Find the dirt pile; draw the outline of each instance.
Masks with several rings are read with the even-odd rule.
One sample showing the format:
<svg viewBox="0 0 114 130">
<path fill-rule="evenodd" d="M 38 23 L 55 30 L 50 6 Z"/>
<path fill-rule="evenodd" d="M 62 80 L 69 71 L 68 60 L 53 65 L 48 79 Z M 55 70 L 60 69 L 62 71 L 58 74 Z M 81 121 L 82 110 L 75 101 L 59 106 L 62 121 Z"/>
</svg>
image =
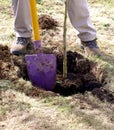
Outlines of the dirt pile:
<svg viewBox="0 0 114 130">
<path fill-rule="evenodd" d="M 42 14 L 43 15 L 39 15 L 38 18 L 39 24 L 41 29 L 52 29 L 58 26 L 58 22 L 52 18 L 52 17 L 48 15 Z"/>
<path fill-rule="evenodd" d="M 8 79 L 12 80 L 22 77 L 26 79 L 27 78 L 28 80 L 26 66 L 24 59 L 24 57 L 22 56 L 18 56 L 20 57 L 12 55 L 11 55 L 10 51 L 8 47 L 9 46 L 6 46 L 0 45 L 0 79 Z"/>
<path fill-rule="evenodd" d="M 13 66 L 12 68 L 11 60 L 11 56 L 10 58 L 11 55 L 8 47 L 6 46 L 4 46 L 0 45 L 0 79 L 8 79 L 9 77 L 9 70 L 12 70 Z"/>
</svg>

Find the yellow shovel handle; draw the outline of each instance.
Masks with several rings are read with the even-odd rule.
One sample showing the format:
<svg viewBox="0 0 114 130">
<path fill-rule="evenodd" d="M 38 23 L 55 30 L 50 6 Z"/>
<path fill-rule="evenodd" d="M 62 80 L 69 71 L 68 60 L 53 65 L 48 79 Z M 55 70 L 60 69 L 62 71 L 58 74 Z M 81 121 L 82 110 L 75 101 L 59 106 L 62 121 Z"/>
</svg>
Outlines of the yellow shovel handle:
<svg viewBox="0 0 114 130">
<path fill-rule="evenodd" d="M 31 9 L 30 13 L 31 11 L 32 23 L 33 30 L 34 40 L 38 41 L 36 40 L 40 40 L 40 32 L 38 20 L 37 10 L 36 5 L 36 0 L 30 0 L 30 11 Z"/>
</svg>

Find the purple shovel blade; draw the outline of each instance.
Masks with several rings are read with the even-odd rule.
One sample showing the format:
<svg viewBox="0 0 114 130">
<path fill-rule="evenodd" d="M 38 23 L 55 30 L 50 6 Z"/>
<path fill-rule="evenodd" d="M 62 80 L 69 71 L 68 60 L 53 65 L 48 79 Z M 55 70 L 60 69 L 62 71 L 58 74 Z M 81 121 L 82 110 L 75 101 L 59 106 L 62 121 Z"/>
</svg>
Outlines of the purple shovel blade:
<svg viewBox="0 0 114 130">
<path fill-rule="evenodd" d="M 56 82 L 56 56 L 53 54 L 49 54 L 37 53 L 39 54 L 26 55 L 25 58 L 27 66 L 28 74 L 30 79 L 33 84 L 34 85 L 42 88 L 47 90 L 51 90 L 53 89 Z"/>
</svg>

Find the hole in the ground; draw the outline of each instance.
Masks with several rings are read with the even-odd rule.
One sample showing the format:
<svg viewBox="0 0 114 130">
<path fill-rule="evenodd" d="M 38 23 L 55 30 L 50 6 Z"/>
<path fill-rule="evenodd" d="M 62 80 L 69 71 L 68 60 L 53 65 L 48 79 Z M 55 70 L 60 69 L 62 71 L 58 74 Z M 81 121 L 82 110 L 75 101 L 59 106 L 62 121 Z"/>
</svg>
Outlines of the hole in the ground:
<svg viewBox="0 0 114 130">
<path fill-rule="evenodd" d="M 102 70 L 98 70 L 98 73 L 96 72 L 97 70 L 93 68 L 97 67 L 96 66 L 96 64 L 89 60 L 85 58 L 81 55 L 76 52 L 71 52 L 70 50 L 67 54 L 68 59 L 67 63 L 68 69 L 68 75 L 67 79 L 63 79 L 62 75 L 63 71 L 63 57 L 61 53 L 57 53 L 56 55 L 57 59 L 57 83 L 54 90 L 52 90 L 56 93 L 59 93 L 66 96 L 74 94 L 78 92 L 82 92 L 83 93 L 86 91 L 90 91 L 94 89 L 94 88 L 98 88 L 102 86 L 105 78 L 104 76 L 104 72 Z M 7 79 L 13 77 L 19 78 L 23 77 L 26 80 L 30 79 L 28 77 L 26 65 L 25 61 L 23 56 L 11 56 L 10 53 L 9 48 L 6 46 L 2 46 L 1 44 L 0 49 L 0 69 L 1 79 Z M 100 74 L 98 77 L 99 71 L 100 71 L 101 71 Z M 99 82 L 99 77 L 100 75 L 100 80 Z M 101 78 L 101 74 L 102 72 L 102 76 Z M 95 72 L 93 71 L 95 70 Z M 10 70 L 10 74 L 9 72 Z"/>
<path fill-rule="evenodd" d="M 96 64 L 89 60 L 85 58 L 81 55 L 76 52 L 72 52 L 70 50 L 67 54 L 67 60 L 68 74 L 67 79 L 63 79 L 62 75 L 63 71 L 62 67 L 63 65 L 63 58 L 62 54 L 57 54 L 57 83 L 54 90 L 53 91 L 62 95 L 66 96 L 74 94 L 79 92 L 84 93 L 86 91 L 90 91 L 94 89 L 95 88 L 99 88 L 103 85 L 104 80 L 101 80 L 102 82 L 99 81 L 99 79 L 95 74 L 99 75 L 97 74 L 100 72 L 94 72 L 94 68 L 96 67 Z M 103 74 L 102 77 L 99 77 L 104 79 L 104 78 Z M 103 70 L 102 73 L 104 73 Z"/>
<path fill-rule="evenodd" d="M 67 54 L 68 58 L 68 75 L 67 79 L 63 79 L 62 75 L 62 71 L 63 57 L 60 53 L 55 55 L 57 56 L 57 82 L 53 92 L 58 93 L 64 96 L 67 96 L 72 95 L 78 93 L 83 93 L 86 91 L 91 91 L 93 95 L 94 95 L 100 99 L 102 101 L 107 101 L 113 103 L 114 103 L 114 94 L 103 88 L 103 86 L 105 82 L 106 75 L 102 68 L 98 70 L 96 64 L 86 59 L 81 55 L 76 52 L 71 52 L 70 50 Z M 13 82 L 14 80 L 22 78 L 26 80 L 29 80 L 26 67 L 25 61 L 23 56 L 13 56 L 11 55 L 8 47 L 0 45 L 0 79 L 11 79 Z M 34 90 L 33 95 L 41 95 L 42 92 L 44 95 L 44 91 L 40 91 L 39 87 L 37 92 L 37 88 L 34 89 L 31 89 L 30 94 Z M 46 91 L 45 94 L 46 96 Z"/>
</svg>

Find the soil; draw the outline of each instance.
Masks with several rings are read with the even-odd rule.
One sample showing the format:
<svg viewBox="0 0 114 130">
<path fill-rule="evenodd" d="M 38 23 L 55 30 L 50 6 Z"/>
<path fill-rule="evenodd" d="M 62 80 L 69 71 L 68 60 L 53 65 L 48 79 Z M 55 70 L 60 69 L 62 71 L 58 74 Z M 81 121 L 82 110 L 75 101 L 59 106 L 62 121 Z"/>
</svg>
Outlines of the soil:
<svg viewBox="0 0 114 130">
<path fill-rule="evenodd" d="M 102 101 L 106 101 L 111 103 L 114 104 L 114 92 L 108 91 L 108 90 L 101 87 L 100 89 L 96 88 L 92 91 L 92 94 L 98 98 Z"/>
<path fill-rule="evenodd" d="M 73 94 L 77 92 L 82 92 L 82 93 L 86 91 L 90 91 L 94 89 L 94 88 L 98 88 L 102 86 L 103 86 L 104 80 L 99 81 L 99 80 L 94 73 L 93 68 L 95 68 L 97 65 L 91 61 L 85 58 L 81 55 L 76 52 L 67 51 L 67 60 L 68 74 L 67 79 L 65 79 L 62 77 L 63 69 L 62 70 L 63 62 L 63 58 L 62 54 L 57 54 L 57 81 L 58 83 L 54 90 L 54 92 L 58 92 L 63 95 L 69 95 Z M 103 71 L 103 75 L 102 78 L 104 78 L 104 73 L 106 77 L 106 73 L 107 72 Z M 61 83 L 59 82 L 60 80 L 61 82 Z"/>
<path fill-rule="evenodd" d="M 110 102 L 114 102 L 114 97 L 113 93 L 109 93 L 107 89 L 106 91 L 103 87 L 106 76 L 106 72 L 101 69 L 102 71 L 98 70 L 98 72 L 99 74 L 99 71 L 102 72 L 102 78 L 100 74 L 100 80 L 99 80 L 97 72 L 94 73 L 94 71 L 97 65 L 91 61 L 85 58 L 81 55 L 76 52 L 73 52 L 69 51 L 68 53 L 67 51 L 68 63 L 68 74 L 67 79 L 64 79 L 62 76 L 62 72 L 63 72 L 62 68 L 63 62 L 63 56 L 61 53 L 57 53 L 56 55 L 57 59 L 57 82 L 53 91 L 55 94 L 51 93 L 51 96 L 52 95 L 56 95 L 57 92 L 58 93 L 65 96 L 71 95 L 79 92 L 83 93 L 86 91 L 92 91 L 93 95 L 95 95 L 101 100 L 106 100 Z M 24 56 L 17 56 L 11 55 L 8 47 L 6 46 L 0 45 L 0 79 L 6 79 L 14 81 L 14 83 L 18 82 L 18 79 L 21 78 L 25 79 L 25 84 L 27 79 L 28 80 L 29 80 L 27 72 L 26 65 L 24 60 Z M 50 93 L 45 93 L 47 92 L 38 88 L 33 88 L 33 89 L 28 90 L 26 94 L 30 96 L 49 95 L 50 95 Z"/>
<path fill-rule="evenodd" d="M 58 22 L 51 17 L 50 15 L 42 14 L 38 16 L 38 21 L 41 29 L 52 29 L 58 26 Z"/>
<path fill-rule="evenodd" d="M 0 45 L 0 79 L 5 79 L 9 78 L 9 70 L 13 69 L 12 68 L 11 59 L 10 55 L 11 56 L 9 49 L 7 46 L 4 46 Z"/>
</svg>

